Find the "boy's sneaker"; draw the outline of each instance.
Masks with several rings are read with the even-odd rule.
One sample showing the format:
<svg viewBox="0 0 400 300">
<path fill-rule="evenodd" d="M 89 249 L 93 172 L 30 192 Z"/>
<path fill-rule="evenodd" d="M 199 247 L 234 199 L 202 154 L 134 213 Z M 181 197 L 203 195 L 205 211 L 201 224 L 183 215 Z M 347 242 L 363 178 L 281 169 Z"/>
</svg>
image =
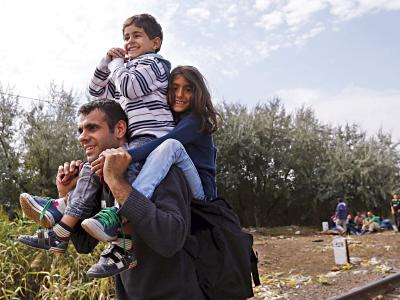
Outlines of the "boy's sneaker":
<svg viewBox="0 0 400 300">
<path fill-rule="evenodd" d="M 24 213 L 27 217 L 33 219 L 37 224 L 40 221 L 40 225 L 47 228 L 51 228 L 56 223 L 61 220 L 66 207 L 64 199 L 58 199 L 44 198 L 36 196 L 32 196 L 26 193 L 22 193 L 20 196 L 20 204 L 22 209 Z M 40 217 L 43 211 L 43 218 L 41 222 Z"/>
<path fill-rule="evenodd" d="M 39 229 L 36 235 L 31 236 L 27 235 L 18 236 L 18 240 L 22 243 L 28 246 L 38 249 L 46 250 L 53 253 L 63 254 L 66 250 L 68 246 L 68 240 L 63 240 L 57 237 L 57 236 L 52 229 L 47 230 Z"/>
<path fill-rule="evenodd" d="M 100 278 L 110 277 L 111 276 L 116 275 L 137 265 L 137 261 L 133 252 L 127 251 L 117 245 L 112 244 L 102 252 L 99 261 L 90 268 L 86 273 L 89 277 Z"/>
<path fill-rule="evenodd" d="M 85 231 L 98 240 L 106 242 L 113 241 L 117 239 L 118 229 L 120 228 L 121 224 L 120 218 L 117 212 L 117 207 L 110 207 L 108 208 L 104 208 L 97 214 L 91 218 L 85 219 L 81 224 Z"/>
</svg>

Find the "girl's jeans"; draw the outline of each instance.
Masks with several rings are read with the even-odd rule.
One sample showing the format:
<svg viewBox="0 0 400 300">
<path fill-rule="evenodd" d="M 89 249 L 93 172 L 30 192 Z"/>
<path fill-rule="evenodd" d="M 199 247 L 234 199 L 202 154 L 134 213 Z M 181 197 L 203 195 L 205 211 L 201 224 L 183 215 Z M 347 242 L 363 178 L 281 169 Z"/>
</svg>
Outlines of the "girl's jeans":
<svg viewBox="0 0 400 300">
<path fill-rule="evenodd" d="M 143 166 L 132 185 L 137 190 L 149 199 L 152 197 L 155 189 L 168 173 L 170 168 L 174 164 L 182 170 L 194 198 L 204 200 L 205 198 L 203 187 L 197 170 L 182 144 L 178 141 L 173 139 L 167 139 L 149 154 Z"/>
</svg>

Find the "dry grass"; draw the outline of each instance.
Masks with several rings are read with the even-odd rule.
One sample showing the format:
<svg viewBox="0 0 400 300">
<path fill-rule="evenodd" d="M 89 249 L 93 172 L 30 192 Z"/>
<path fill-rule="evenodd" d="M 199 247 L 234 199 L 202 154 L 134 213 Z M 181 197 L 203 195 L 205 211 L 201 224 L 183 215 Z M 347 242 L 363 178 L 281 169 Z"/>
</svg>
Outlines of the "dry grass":
<svg viewBox="0 0 400 300">
<path fill-rule="evenodd" d="M 87 255 L 78 255 L 71 244 L 67 253 L 63 255 L 50 254 L 44 251 L 37 251 L 23 245 L 17 241 L 17 237 L 22 234 L 32 234 L 36 231 L 37 227 L 34 223 L 29 221 L 17 220 L 10 222 L 5 214 L 0 209 L 0 299 L 114 299 L 114 283 L 112 279 L 91 279 L 86 276 L 85 272 L 92 264 L 96 262 L 103 247 L 98 247 L 94 253 Z"/>
<path fill-rule="evenodd" d="M 253 234 L 257 234 L 265 236 L 291 236 L 296 235 L 307 236 L 314 235 L 320 231 L 321 231 L 321 229 L 313 227 L 307 227 L 303 226 L 291 225 L 292 226 L 270 227 L 250 228 L 246 229 L 251 232 Z"/>
</svg>

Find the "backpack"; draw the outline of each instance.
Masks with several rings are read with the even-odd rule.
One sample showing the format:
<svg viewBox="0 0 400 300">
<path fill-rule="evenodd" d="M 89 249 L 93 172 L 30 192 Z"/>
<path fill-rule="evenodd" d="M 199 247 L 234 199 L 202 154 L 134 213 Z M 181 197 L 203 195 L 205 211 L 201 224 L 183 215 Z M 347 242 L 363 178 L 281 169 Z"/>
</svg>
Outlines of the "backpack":
<svg viewBox="0 0 400 300">
<path fill-rule="evenodd" d="M 259 275 L 257 267 L 258 259 L 252 248 L 253 243 L 253 239 L 252 235 L 242 231 L 238 217 L 233 211 L 230 205 L 223 198 L 217 198 L 209 202 L 199 201 L 193 199 L 191 203 L 191 233 L 188 237 L 185 243 L 184 248 L 193 259 L 200 287 L 208 300 L 215 300 L 244 299 L 253 297 L 252 280 L 253 279 L 255 286 L 260 285 Z"/>
</svg>

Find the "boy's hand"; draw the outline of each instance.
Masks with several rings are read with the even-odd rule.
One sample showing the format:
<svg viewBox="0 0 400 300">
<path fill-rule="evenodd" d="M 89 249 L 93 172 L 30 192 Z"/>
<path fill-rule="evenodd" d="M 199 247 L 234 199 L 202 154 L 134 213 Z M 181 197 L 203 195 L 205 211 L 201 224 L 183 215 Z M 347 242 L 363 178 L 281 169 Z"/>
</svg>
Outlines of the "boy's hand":
<svg viewBox="0 0 400 300">
<path fill-rule="evenodd" d="M 120 48 L 111 48 L 107 53 L 108 56 L 112 59 L 118 58 L 122 58 L 125 59 L 126 51 L 124 49 Z"/>
<path fill-rule="evenodd" d="M 100 177 L 104 176 L 103 175 L 103 170 L 105 159 L 104 155 L 100 154 L 98 159 L 97 159 L 91 163 L 91 171 Z"/>
</svg>

